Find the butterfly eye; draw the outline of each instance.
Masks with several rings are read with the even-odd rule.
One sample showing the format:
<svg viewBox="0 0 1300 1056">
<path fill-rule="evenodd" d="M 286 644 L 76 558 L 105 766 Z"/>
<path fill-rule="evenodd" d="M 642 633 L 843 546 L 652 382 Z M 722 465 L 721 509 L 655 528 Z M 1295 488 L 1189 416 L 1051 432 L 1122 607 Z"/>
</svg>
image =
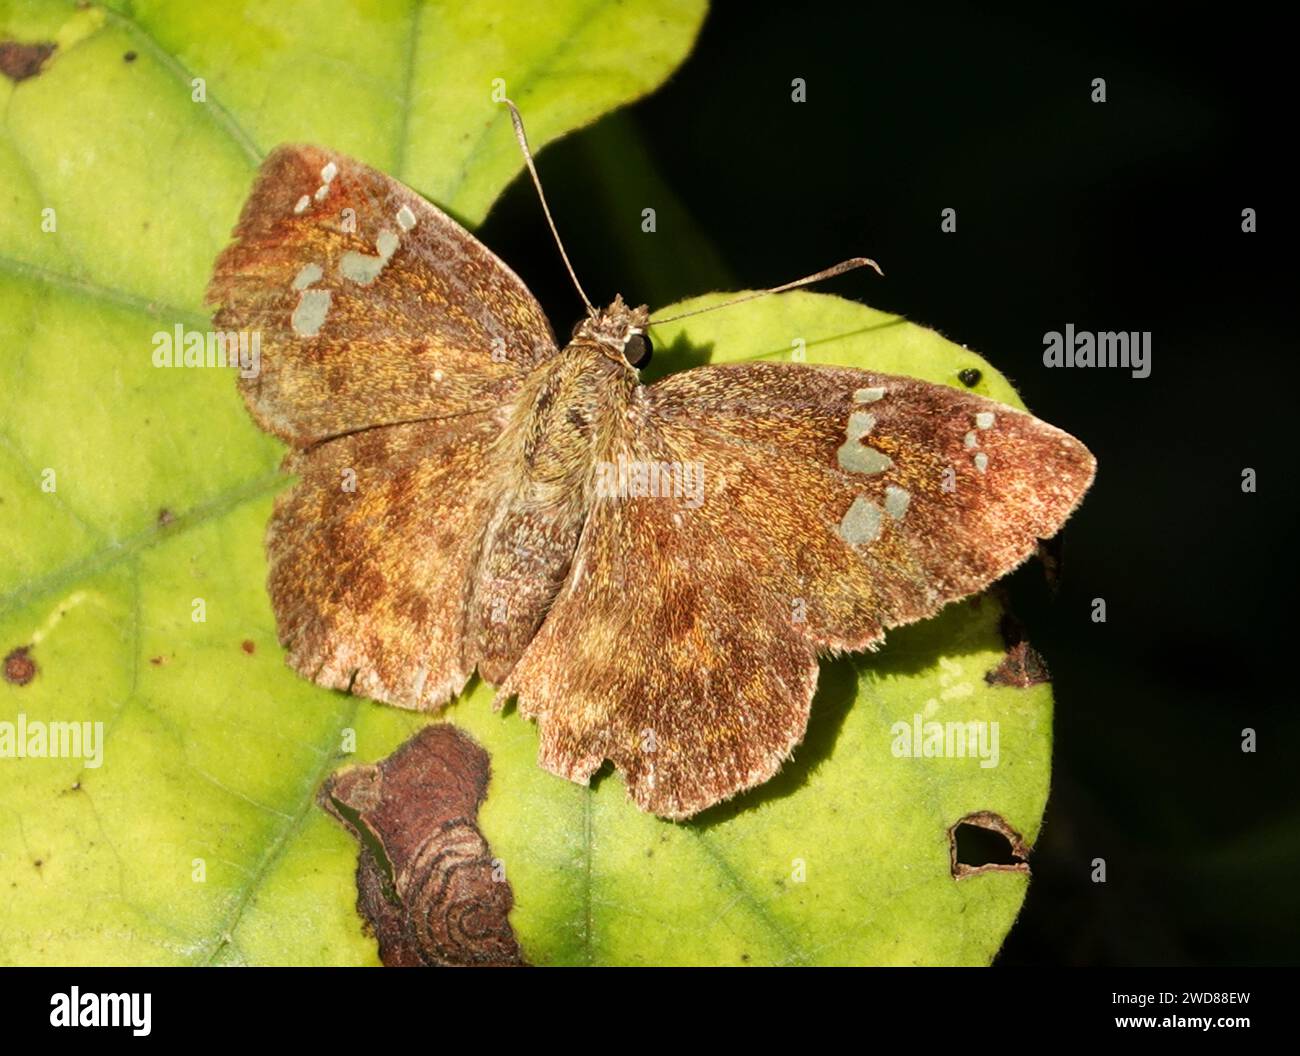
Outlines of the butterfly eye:
<svg viewBox="0 0 1300 1056">
<path fill-rule="evenodd" d="M 626 361 L 635 368 L 640 369 L 649 363 L 653 352 L 653 347 L 649 338 L 642 334 L 632 334 L 625 343 L 623 353 Z"/>
</svg>

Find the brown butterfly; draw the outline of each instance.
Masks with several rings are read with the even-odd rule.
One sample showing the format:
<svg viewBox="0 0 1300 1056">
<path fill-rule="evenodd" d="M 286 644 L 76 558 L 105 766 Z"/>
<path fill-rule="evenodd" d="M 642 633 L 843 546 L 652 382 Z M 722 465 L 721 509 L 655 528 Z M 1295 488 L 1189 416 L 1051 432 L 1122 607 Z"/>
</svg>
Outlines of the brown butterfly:
<svg viewBox="0 0 1300 1056">
<path fill-rule="evenodd" d="M 540 765 L 582 784 L 610 758 L 641 809 L 680 820 L 772 777 L 804 735 L 821 655 L 876 648 L 886 629 L 923 619 L 1005 575 L 1059 529 L 1093 480 L 1095 460 L 1077 439 L 1023 412 L 950 387 L 850 368 L 756 362 L 695 368 L 643 387 L 637 374 L 651 354 L 646 306 L 594 308 L 573 276 L 588 313 L 562 348 L 530 291 L 504 263 L 449 217 L 392 178 L 317 146 L 281 146 L 267 157 L 208 290 L 218 329 L 262 332 L 261 373 L 238 383 L 256 423 L 293 447 L 285 466 L 302 479 L 278 498 L 268 531 L 269 591 L 290 665 L 319 684 L 413 709 L 435 711 L 460 692 L 475 671 L 540 725 Z M 858 259 L 768 292 L 777 292 L 872 262 Z M 517 112 L 509 106 L 526 163 L 542 194 Z"/>
</svg>

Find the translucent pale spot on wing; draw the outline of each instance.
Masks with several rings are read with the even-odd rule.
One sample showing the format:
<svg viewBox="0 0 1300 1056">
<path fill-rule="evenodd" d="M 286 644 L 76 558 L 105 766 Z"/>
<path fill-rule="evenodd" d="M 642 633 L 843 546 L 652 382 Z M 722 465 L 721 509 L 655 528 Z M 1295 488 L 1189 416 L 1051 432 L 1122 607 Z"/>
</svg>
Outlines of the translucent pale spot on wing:
<svg viewBox="0 0 1300 1056">
<path fill-rule="evenodd" d="M 325 321 L 331 301 L 331 292 L 327 290 L 304 289 L 301 294 L 299 302 L 292 315 L 291 326 L 296 334 L 303 337 L 313 337 L 319 332 Z"/>
<path fill-rule="evenodd" d="M 965 434 L 964 441 L 964 446 L 969 449 L 972 449 L 976 447 L 978 442 L 976 434 L 974 431 L 970 431 Z"/>
<path fill-rule="evenodd" d="M 303 290 L 320 279 L 324 273 L 317 263 L 307 263 L 298 273 L 293 281 L 292 286 L 293 290 Z"/>
<path fill-rule="evenodd" d="M 978 452 L 974 457 L 974 463 L 976 468 L 980 473 L 984 473 L 987 469 L 988 463 L 988 455 L 982 452 Z"/>
<path fill-rule="evenodd" d="M 857 496 L 845 515 L 839 527 L 842 538 L 851 545 L 862 545 L 872 542 L 879 536 L 882 517 L 882 511 L 876 504 L 863 496 Z"/>
<path fill-rule="evenodd" d="M 840 466 L 847 471 L 868 474 L 879 473 L 890 467 L 892 463 L 888 456 L 862 443 L 862 439 L 867 436 L 875 424 L 875 417 L 867 412 L 855 412 L 849 417 L 846 439 L 837 452 L 837 460 Z"/>
<path fill-rule="evenodd" d="M 396 233 L 386 228 L 381 230 L 376 240 L 378 255 L 374 256 L 354 251 L 350 251 L 344 254 L 339 263 L 339 270 L 343 277 L 362 285 L 368 285 L 376 279 L 400 244 L 400 240 Z"/>
<path fill-rule="evenodd" d="M 343 277 L 362 285 L 367 285 L 374 281 L 384 266 L 385 261 L 382 257 L 372 256 L 354 251 L 349 251 L 340 259 L 339 270 Z"/>
<path fill-rule="evenodd" d="M 396 221 L 403 231 L 410 231 L 416 224 L 416 217 L 409 207 L 403 205 L 396 214 Z"/>
<path fill-rule="evenodd" d="M 853 397 L 854 401 L 860 404 L 874 402 L 883 398 L 886 390 L 882 387 L 869 387 L 859 389 L 854 392 Z"/>
<path fill-rule="evenodd" d="M 884 508 L 886 513 L 896 520 L 901 520 L 905 515 L 909 505 L 911 496 L 908 490 L 890 484 L 885 490 Z"/>
<path fill-rule="evenodd" d="M 303 194 L 298 200 L 294 207 L 294 212 L 300 214 L 306 210 L 311 200 L 309 195 Z"/>
<path fill-rule="evenodd" d="M 993 412 L 980 412 L 975 415 L 975 423 L 978 429 L 988 429 L 994 424 L 995 416 Z"/>
</svg>

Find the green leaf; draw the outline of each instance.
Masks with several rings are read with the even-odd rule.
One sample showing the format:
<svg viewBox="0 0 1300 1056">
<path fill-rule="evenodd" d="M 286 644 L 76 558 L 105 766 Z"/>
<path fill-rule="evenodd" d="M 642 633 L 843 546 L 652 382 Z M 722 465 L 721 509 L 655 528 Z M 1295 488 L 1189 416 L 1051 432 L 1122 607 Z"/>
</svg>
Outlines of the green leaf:
<svg viewBox="0 0 1300 1056">
<path fill-rule="evenodd" d="M 0 759 L 0 963 L 376 963 L 355 908 L 355 843 L 312 803 L 321 778 L 345 762 L 380 759 L 428 719 L 314 687 L 284 667 L 264 586 L 263 536 L 283 449 L 252 426 L 225 371 L 153 369 L 152 335 L 177 323 L 206 329 L 200 294 L 249 184 L 258 153 L 282 139 L 324 142 L 393 172 L 469 220 L 479 219 L 520 164 L 488 90 L 496 75 L 524 108 L 535 147 L 654 86 L 686 52 L 701 19 L 700 4 L 555 4 L 518 26 L 467 4 L 134 4 L 109 10 L 49 2 L 0 6 L 0 38 L 60 43 L 41 73 L 16 85 L 0 77 L 0 343 L 0 654 L 28 645 L 38 672 L 26 686 L 0 682 L 0 721 L 104 723 L 102 766 L 93 759 Z M 535 728 L 512 711 L 494 714 L 477 686 L 448 711 L 490 751 L 494 777 L 479 822 L 515 888 L 514 929 L 534 963 L 988 962 L 1015 916 L 1027 880 L 1009 872 L 952 880 L 946 828 L 969 811 L 994 810 L 1033 842 L 1047 795 L 1051 705 L 1048 689 L 989 689 L 981 676 L 1001 658 L 997 606 L 986 600 L 894 634 L 879 655 L 825 664 L 808 737 L 791 764 L 771 783 L 684 826 L 657 821 L 627 805 L 617 777 L 602 777 L 589 792 L 537 768 Z M 977 357 L 924 330 L 843 300 L 803 294 L 769 299 L 663 328 L 657 365 L 678 369 L 707 359 L 789 356 L 793 337 L 804 337 L 810 362 L 849 362 L 953 383 L 959 368 L 979 366 L 984 394 L 1013 401 L 1012 389 Z M 936 718 L 999 720 L 1001 765 L 983 770 L 972 760 L 895 760 L 889 725 L 930 709 Z M 192 102 L 192 78 L 202 76 L 207 102 Z M 55 209 L 56 231 L 41 230 L 44 208 Z M 345 731 L 356 731 L 356 753 L 344 755 Z"/>
</svg>

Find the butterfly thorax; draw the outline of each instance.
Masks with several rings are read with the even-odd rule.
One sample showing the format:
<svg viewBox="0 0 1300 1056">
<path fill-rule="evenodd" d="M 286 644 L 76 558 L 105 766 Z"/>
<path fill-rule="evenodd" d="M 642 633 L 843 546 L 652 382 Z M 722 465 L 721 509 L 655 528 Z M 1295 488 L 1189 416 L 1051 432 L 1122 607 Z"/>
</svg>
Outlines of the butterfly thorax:
<svg viewBox="0 0 1300 1056">
<path fill-rule="evenodd" d="M 584 337 L 573 341 L 549 364 L 528 377 L 514 409 L 510 425 L 502 440 L 503 453 L 512 467 L 520 495 L 538 506 L 561 506 L 575 500 L 586 506 L 584 491 L 591 477 L 591 468 L 600 450 L 616 431 L 637 386 L 636 372 L 605 354 L 604 347 Z"/>
<path fill-rule="evenodd" d="M 591 316 L 575 330 L 575 337 L 552 361 L 528 375 L 511 407 L 508 421 L 493 449 L 503 486 L 484 535 L 466 639 L 481 673 L 489 682 L 499 682 L 506 676 L 542 622 L 568 572 L 595 489 L 598 465 L 622 447 L 639 386 L 637 372 L 622 358 L 621 345 L 644 319 L 644 308 L 635 313 L 617 301 L 608 312 Z"/>
</svg>

